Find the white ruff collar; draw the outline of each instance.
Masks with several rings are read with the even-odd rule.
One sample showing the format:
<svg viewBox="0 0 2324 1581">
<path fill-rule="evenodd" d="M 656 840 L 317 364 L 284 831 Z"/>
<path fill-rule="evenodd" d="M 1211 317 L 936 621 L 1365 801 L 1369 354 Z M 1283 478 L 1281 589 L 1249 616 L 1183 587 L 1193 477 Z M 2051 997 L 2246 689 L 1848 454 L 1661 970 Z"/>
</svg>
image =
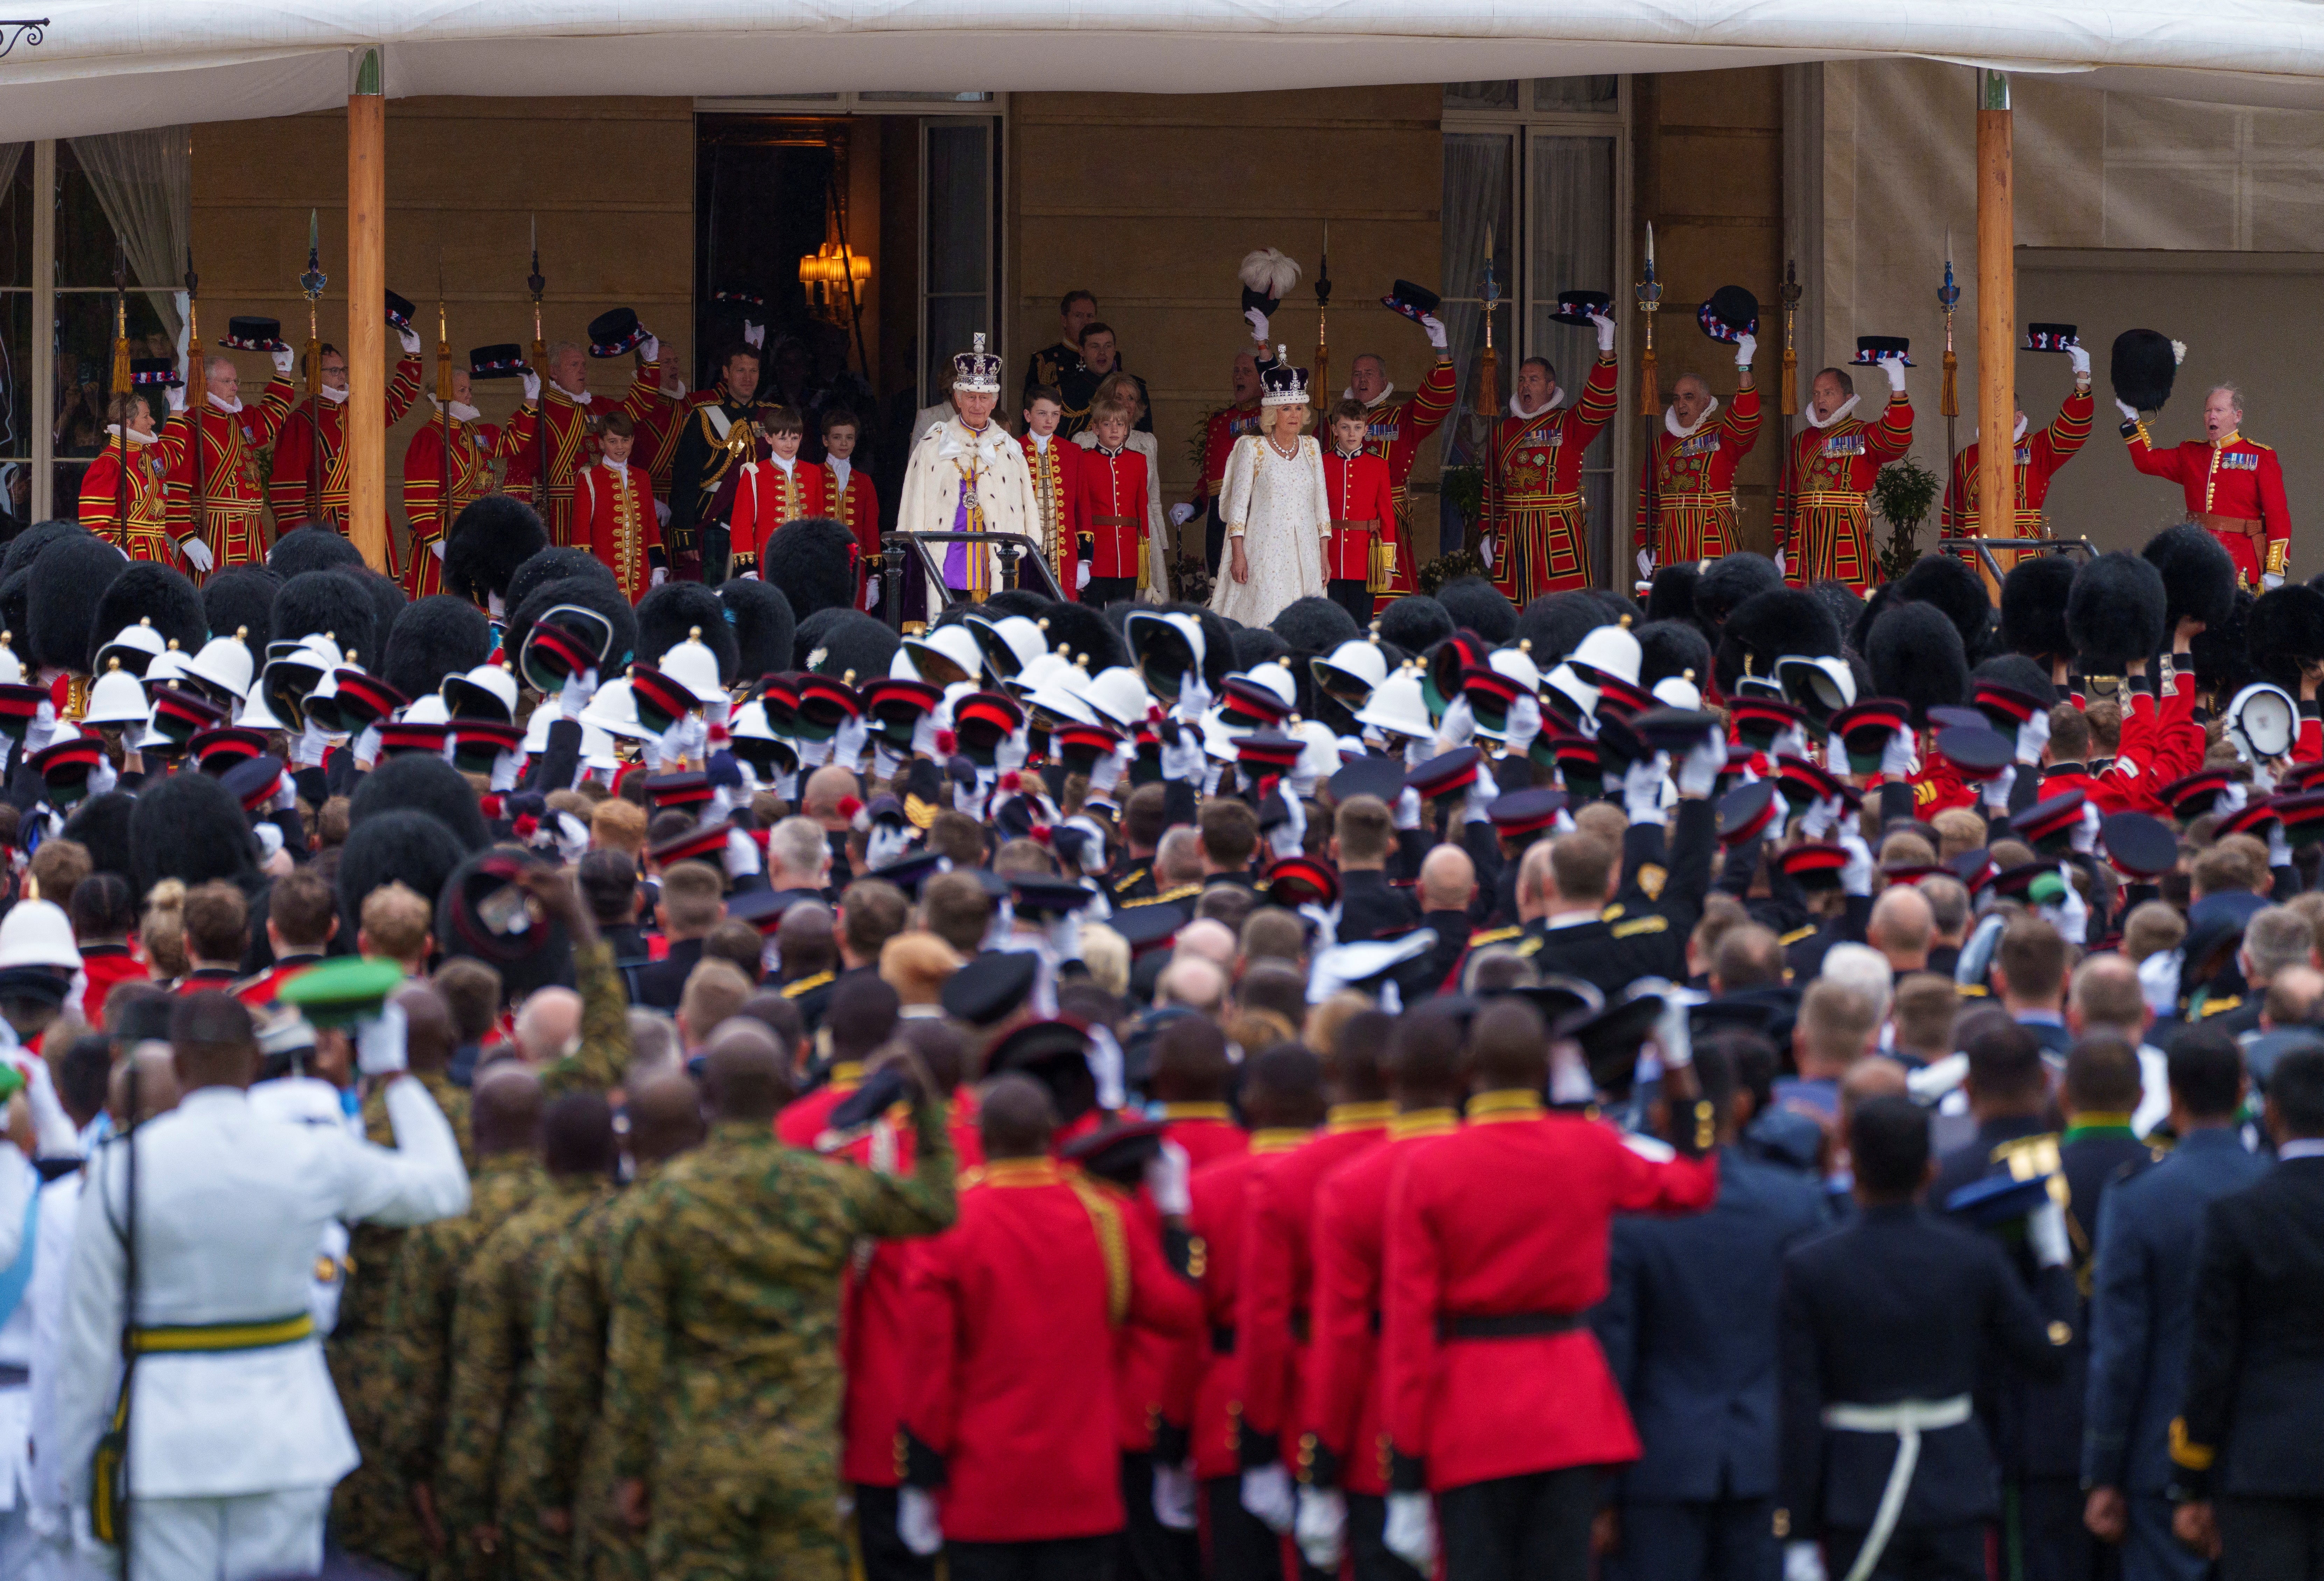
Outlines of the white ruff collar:
<svg viewBox="0 0 2324 1581">
<path fill-rule="evenodd" d="M 629 464 L 625 462 L 618 462 L 604 456 L 600 456 L 600 463 L 603 466 L 618 476 L 625 478 Z"/>
<path fill-rule="evenodd" d="M 481 415 L 480 410 L 468 403 L 456 400 L 450 404 L 449 413 L 454 419 L 464 423 L 475 421 Z M 444 402 L 431 394 L 429 399 L 438 410 L 444 410 Z"/>
<path fill-rule="evenodd" d="M 139 446 L 151 444 L 156 437 L 152 433 L 141 434 L 133 430 L 127 435 L 131 444 Z M 106 432 L 109 437 L 119 437 L 122 433 L 122 427 L 118 424 L 106 426 Z"/>
<path fill-rule="evenodd" d="M 239 414 L 244 409 L 244 405 L 238 398 L 229 404 L 213 392 L 207 394 L 206 398 L 212 407 L 223 412 L 230 414 Z"/>
<path fill-rule="evenodd" d="M 586 389 L 576 394 L 567 391 L 551 381 L 549 388 L 575 405 L 586 407 L 592 403 L 592 394 Z"/>
<path fill-rule="evenodd" d="M 1812 405 L 1803 410 L 1802 416 L 1810 427 L 1820 430 L 1827 428 L 1846 419 L 1857 407 L 1860 397 L 1852 395 L 1838 408 L 1829 418 L 1819 420 Z"/>
<path fill-rule="evenodd" d="M 1396 388 L 1391 381 L 1386 384 L 1379 394 L 1363 403 L 1368 410 L 1375 409 L 1390 400 L 1395 392 Z M 1355 400 L 1351 387 L 1343 389 L 1342 399 Z"/>
<path fill-rule="evenodd" d="M 334 390 L 327 386 L 318 386 L 317 393 L 336 404 L 343 404 L 349 399 L 350 390 Z"/>
<path fill-rule="evenodd" d="M 1682 427 L 1676 419 L 1674 405 L 1666 408 L 1664 419 L 1666 431 L 1674 437 L 1683 439 L 1691 437 L 1702 429 L 1719 410 L 1720 402 L 1714 395 L 1709 399 L 1709 402 L 1701 417 L 1691 426 Z"/>
<path fill-rule="evenodd" d="M 1522 406 L 1518 397 L 1512 394 L 1508 404 L 1508 414 L 1523 420 L 1530 421 L 1555 409 L 1560 406 L 1563 393 L 1562 387 L 1554 385 L 1547 400 L 1538 408 L 1528 409 Z"/>
</svg>

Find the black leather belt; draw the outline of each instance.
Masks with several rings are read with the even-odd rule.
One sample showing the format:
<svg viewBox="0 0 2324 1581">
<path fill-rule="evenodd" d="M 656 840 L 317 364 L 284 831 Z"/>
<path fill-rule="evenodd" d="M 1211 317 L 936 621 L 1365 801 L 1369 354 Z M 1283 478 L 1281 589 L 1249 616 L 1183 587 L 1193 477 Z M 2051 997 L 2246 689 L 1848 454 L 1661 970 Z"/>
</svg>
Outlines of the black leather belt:
<svg viewBox="0 0 2324 1581">
<path fill-rule="evenodd" d="M 1311 1331 L 1310 1312 L 1304 1309 L 1294 1309 L 1289 1316 L 1289 1330 L 1295 1342 L 1303 1345 L 1309 1343 Z"/>
<path fill-rule="evenodd" d="M 1583 1326 L 1581 1315 L 1574 1313 L 1534 1312 L 1490 1316 L 1439 1316 L 1436 1327 L 1438 1341 L 1500 1339 L 1549 1336 L 1571 1332 Z"/>
<path fill-rule="evenodd" d="M 1235 1352 L 1237 1328 L 1231 1325 L 1213 1326 L 1210 1331 L 1210 1344 L 1212 1354 L 1218 1356 L 1231 1356 Z"/>
</svg>

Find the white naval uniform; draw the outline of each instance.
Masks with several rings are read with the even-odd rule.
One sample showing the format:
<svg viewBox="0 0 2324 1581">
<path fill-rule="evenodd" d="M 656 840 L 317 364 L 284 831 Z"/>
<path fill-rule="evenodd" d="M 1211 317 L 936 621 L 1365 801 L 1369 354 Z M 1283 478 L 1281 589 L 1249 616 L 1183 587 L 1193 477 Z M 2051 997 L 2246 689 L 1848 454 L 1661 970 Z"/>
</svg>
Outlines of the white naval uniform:
<svg viewBox="0 0 2324 1581">
<path fill-rule="evenodd" d="M 420 1082 L 399 1078 L 385 1089 L 395 1148 L 375 1146 L 338 1129 L 264 1119 L 240 1089 L 206 1086 L 185 1094 L 176 1109 L 144 1125 L 137 1135 L 138 1324 L 141 1328 L 269 1323 L 307 1313 L 317 1245 L 332 1219 L 410 1226 L 466 1211 L 469 1189 L 452 1129 Z M 260 1349 L 144 1355 L 135 1365 L 129 1415 L 132 1581 L 244 1581 L 318 1570 L 329 1491 L 359 1460 L 317 1336 Z M 71 1503 L 91 1502 L 91 1456 L 112 1414 L 124 1306 L 124 1146 L 113 1142 L 88 1167 L 69 1266 L 57 1392 L 58 1449 Z"/>
<path fill-rule="evenodd" d="M 31 1369 L 32 1522 L 37 1543 L 27 1581 L 115 1581 L 119 1568 L 113 1550 L 97 1542 L 90 1530 L 88 1506 L 71 1504 L 69 1494 L 71 1480 L 61 1473 L 55 1415 L 57 1376 L 70 1252 L 83 1176 L 78 1169 L 41 1187 L 35 1263 L 27 1298 L 32 1325 Z M 90 1141 L 92 1148 L 109 1132 L 109 1126 Z"/>
<path fill-rule="evenodd" d="M 5 1176 L 5 1190 L 0 1190 L 0 1214 L 7 1215 L 9 1240 L 15 1249 L 0 1264 L 0 1578 L 24 1576 L 30 1572 L 37 1545 L 32 1518 L 32 1466 L 30 1454 L 31 1401 L 29 1374 L 32 1346 L 32 1315 L 28 1282 L 38 1242 L 21 1238 L 37 1210 L 38 1172 L 11 1146 L 0 1150 L 0 1176 Z"/>
</svg>

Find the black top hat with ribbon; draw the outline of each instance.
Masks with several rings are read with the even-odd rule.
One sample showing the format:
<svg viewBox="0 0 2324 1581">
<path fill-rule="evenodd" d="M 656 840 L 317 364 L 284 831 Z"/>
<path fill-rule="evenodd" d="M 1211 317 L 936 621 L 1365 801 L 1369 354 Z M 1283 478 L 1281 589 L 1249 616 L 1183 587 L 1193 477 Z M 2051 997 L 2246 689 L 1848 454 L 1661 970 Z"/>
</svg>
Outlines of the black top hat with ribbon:
<svg viewBox="0 0 2324 1581">
<path fill-rule="evenodd" d="M 182 388 L 183 381 L 174 359 L 167 357 L 134 358 L 131 366 L 131 377 L 133 387 L 156 386 L 169 388 Z"/>
<path fill-rule="evenodd" d="M 1704 334 L 1712 340 L 1731 345 L 1746 335 L 1757 336 L 1758 320 L 1758 302 L 1755 296 L 1744 287 L 1730 284 L 1720 288 L 1698 308 L 1698 322 Z"/>
<path fill-rule="evenodd" d="M 618 357 L 639 348 L 651 336 L 642 326 L 633 309 L 623 308 L 610 310 L 594 318 L 587 327 L 590 356 L 601 359 Z"/>
<path fill-rule="evenodd" d="M 227 333 L 217 343 L 222 347 L 243 351 L 271 352 L 283 347 L 279 319 L 258 316 L 235 316 L 229 319 Z"/>
<path fill-rule="evenodd" d="M 386 290 L 384 294 L 384 315 L 388 323 L 399 329 L 410 328 L 416 309 L 412 301 L 392 290 Z"/>
<path fill-rule="evenodd" d="M 1872 365 L 1880 359 L 1892 354 L 1903 361 L 1905 366 L 1914 366 L 1908 358 L 1909 338 L 1902 336 L 1859 336 L 1857 339 L 1857 351 L 1850 363 L 1857 365 Z"/>
<path fill-rule="evenodd" d="M 1424 317 L 1434 314 L 1443 301 L 1439 295 L 1406 280 L 1397 279 L 1392 284 L 1391 291 L 1381 299 L 1383 306 L 1416 322 Z"/>
<path fill-rule="evenodd" d="M 470 354 L 470 372 L 472 380 L 494 380 L 514 378 L 524 372 L 528 365 L 524 347 L 513 342 L 475 347 Z"/>
<path fill-rule="evenodd" d="M 1589 290 L 1558 292 L 1558 308 L 1551 317 L 1553 322 L 1581 327 L 1594 327 L 1591 315 L 1610 316 L 1613 299 L 1607 292 Z"/>
<path fill-rule="evenodd" d="M 2027 325 L 2025 350 L 2039 352 L 2064 353 L 2080 346 L 2077 326 L 2069 324 L 2033 322 Z"/>
</svg>

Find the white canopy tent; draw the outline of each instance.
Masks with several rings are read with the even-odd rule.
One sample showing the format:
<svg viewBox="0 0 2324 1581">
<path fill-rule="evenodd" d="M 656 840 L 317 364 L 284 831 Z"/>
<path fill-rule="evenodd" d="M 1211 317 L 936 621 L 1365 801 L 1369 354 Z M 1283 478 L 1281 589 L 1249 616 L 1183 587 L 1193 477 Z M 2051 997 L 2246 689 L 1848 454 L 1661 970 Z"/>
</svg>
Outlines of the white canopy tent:
<svg viewBox="0 0 2324 1581">
<path fill-rule="evenodd" d="M 840 89 L 908 91 L 1087 89 L 1207 93 L 1388 83 L 1776 65 L 1806 60 L 1911 56 L 1969 62 L 2018 72 L 2086 74 L 2093 86 L 2157 96 L 2267 106 L 2324 107 L 2324 13 L 2308 0 L 2227 0 L 2200 6 L 2154 0 L 2047 0 L 2039 6 L 1987 0 L 1177 0 L 1160 9 L 1051 0 L 341 0 L 298 5 L 233 0 L 59 0 L 22 9 L 51 19 L 41 43 L 19 42 L 0 66 L 0 142 L 299 113 L 344 105 L 353 49 L 383 45 L 386 96 L 789 95 Z"/>
</svg>

